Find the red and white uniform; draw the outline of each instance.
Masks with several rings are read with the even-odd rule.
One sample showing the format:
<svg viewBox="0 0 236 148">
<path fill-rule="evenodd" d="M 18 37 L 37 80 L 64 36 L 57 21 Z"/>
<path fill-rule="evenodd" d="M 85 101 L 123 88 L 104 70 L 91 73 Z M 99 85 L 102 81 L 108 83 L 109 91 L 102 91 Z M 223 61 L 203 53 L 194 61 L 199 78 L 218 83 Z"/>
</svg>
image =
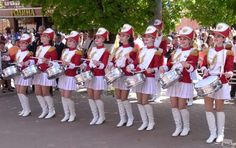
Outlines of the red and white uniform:
<svg viewBox="0 0 236 148">
<path fill-rule="evenodd" d="M 36 57 L 39 59 L 35 61 L 41 71 L 41 73 L 35 75 L 33 79 L 33 84 L 35 85 L 52 86 L 56 86 L 56 81 L 55 79 L 51 80 L 48 79 L 47 76 L 46 72 L 45 72 L 49 67 L 48 63 L 43 63 L 42 59 L 44 58 L 52 60 L 57 60 L 57 56 L 56 48 L 50 45 L 42 45 L 38 47 L 36 53 Z"/>
<path fill-rule="evenodd" d="M 115 55 L 112 60 L 112 65 L 115 67 L 121 68 L 124 74 L 125 75 L 113 83 L 114 88 L 120 89 L 123 90 L 130 90 L 126 87 L 125 82 L 126 78 L 132 75 L 132 73 L 128 72 L 126 69 L 128 65 L 134 62 L 136 57 L 137 51 L 132 47 L 128 45 L 124 45 L 120 47 L 119 47 L 116 52 Z M 130 57 L 130 59 L 126 58 L 129 57 Z"/>
<path fill-rule="evenodd" d="M 165 70 L 169 70 L 173 68 L 182 68 L 182 77 L 179 79 L 180 80 L 168 88 L 167 93 L 168 96 L 172 97 L 176 97 L 181 98 L 188 99 L 193 97 L 193 85 L 191 77 L 191 73 L 193 73 L 196 68 L 196 65 L 198 61 L 198 50 L 190 47 L 191 48 L 182 49 L 184 48 L 179 48 L 174 52 L 173 53 L 171 59 L 167 62 L 168 69 Z M 182 64 L 179 63 L 184 61 L 188 61 L 189 65 L 190 63 L 190 68 L 188 69 L 182 67 Z M 176 64 L 173 64 L 174 63 Z"/>
<path fill-rule="evenodd" d="M 65 74 L 59 77 L 58 89 L 59 88 L 65 90 L 76 90 L 76 81 L 74 77 L 77 73 L 78 67 L 75 66 L 79 66 L 81 63 L 82 52 L 76 49 L 72 49 L 66 48 L 68 49 L 64 49 L 62 53 L 61 60 L 65 62 L 69 62 L 70 63 L 68 67 L 66 69 Z"/>
<path fill-rule="evenodd" d="M 231 99 L 230 94 L 230 87 L 228 83 L 229 79 L 228 79 L 221 73 L 225 73 L 228 72 L 233 73 L 233 64 L 234 56 L 232 51 L 230 50 L 224 49 L 224 47 L 216 47 L 214 48 L 210 48 L 205 57 L 204 58 L 203 63 L 201 68 L 202 70 L 207 69 L 209 74 L 208 76 L 215 75 L 213 76 L 218 75 L 223 86 L 221 89 L 214 93 L 208 96 L 212 97 L 210 98 L 219 99 L 223 99 L 228 100 L 226 99 Z"/>
<path fill-rule="evenodd" d="M 107 65 L 109 57 L 109 51 L 103 46 L 96 46 L 98 47 L 93 47 L 88 55 L 88 56 L 90 60 L 87 64 L 87 71 L 89 70 L 93 73 L 94 77 L 90 81 L 86 82 L 86 86 L 91 89 L 98 90 L 103 90 L 107 89 L 107 84 L 105 80 L 104 79 L 105 73 L 105 69 Z M 97 67 L 93 62 L 93 60 L 99 61 L 100 63 L 99 67 L 98 65 Z"/>
<path fill-rule="evenodd" d="M 27 67 L 26 65 L 20 65 L 20 63 L 29 61 L 31 65 L 32 64 L 35 62 L 30 58 L 33 56 L 33 53 L 27 50 L 27 49 L 25 50 L 18 50 L 18 52 L 14 55 L 11 56 L 11 60 L 17 62 L 20 67 L 20 71 L 21 71 Z M 25 86 L 29 86 L 32 85 L 32 78 L 24 79 L 22 75 L 18 75 L 20 76 L 16 76 L 14 79 L 14 83 L 17 85 Z"/>
<path fill-rule="evenodd" d="M 144 47 L 137 55 L 137 57 L 133 64 L 130 65 L 131 69 L 134 68 L 138 71 L 147 70 L 149 68 L 151 68 L 157 71 L 159 67 L 160 67 L 162 63 L 161 64 L 162 55 L 161 57 L 162 52 L 155 50 L 157 49 L 153 46 L 151 47 Z M 155 95 L 154 94 L 161 90 L 157 88 L 157 84 L 155 78 L 155 73 L 148 73 L 145 71 L 144 72 L 145 77 L 145 82 L 142 84 L 134 88 L 134 91 L 139 93 Z"/>
</svg>

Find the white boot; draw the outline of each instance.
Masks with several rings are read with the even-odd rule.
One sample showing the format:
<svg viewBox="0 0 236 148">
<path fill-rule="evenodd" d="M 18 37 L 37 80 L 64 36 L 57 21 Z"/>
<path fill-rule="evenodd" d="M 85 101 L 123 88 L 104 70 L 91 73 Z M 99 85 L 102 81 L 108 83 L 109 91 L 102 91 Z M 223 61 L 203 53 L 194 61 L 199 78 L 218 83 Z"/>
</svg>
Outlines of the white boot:
<svg viewBox="0 0 236 148">
<path fill-rule="evenodd" d="M 65 122 L 68 121 L 70 116 L 69 111 L 69 107 L 67 102 L 65 98 L 63 97 L 61 97 L 62 105 L 63 105 L 64 115 L 65 113 L 63 120 L 62 118 L 61 122 Z"/>
<path fill-rule="evenodd" d="M 49 119 L 55 116 L 55 110 L 53 100 L 54 99 L 50 96 L 44 96 L 45 99 L 48 107 L 49 111 L 48 115 L 44 118 Z"/>
<path fill-rule="evenodd" d="M 125 109 L 126 112 L 128 117 L 128 121 L 126 125 L 128 127 L 132 126 L 133 125 L 134 117 L 133 115 L 131 103 L 127 100 L 123 101 L 123 102 Z"/>
<path fill-rule="evenodd" d="M 98 118 L 98 112 L 96 104 L 94 100 L 92 99 L 88 99 L 90 107 L 93 117 L 92 122 L 91 120 L 90 125 L 93 125 L 97 122 Z"/>
<path fill-rule="evenodd" d="M 209 130 L 210 132 L 210 136 L 206 141 L 206 143 L 213 143 L 214 141 L 217 137 L 216 124 L 215 117 L 213 113 L 214 112 L 206 112 L 206 117 L 208 125 Z"/>
<path fill-rule="evenodd" d="M 29 116 L 31 113 L 30 104 L 29 103 L 29 99 L 26 95 L 22 94 L 23 105 L 24 107 L 24 112 L 22 116 L 25 117 Z"/>
<path fill-rule="evenodd" d="M 187 106 L 192 106 L 193 104 L 193 98 L 189 98 L 187 102 Z"/>
<path fill-rule="evenodd" d="M 153 109 L 151 105 L 149 104 L 145 104 L 147 105 L 144 105 L 146 113 L 147 113 L 148 121 L 148 125 L 146 129 L 147 130 L 152 130 L 153 129 L 155 125 L 154 118 Z"/>
<path fill-rule="evenodd" d="M 105 120 L 105 114 L 104 109 L 104 105 L 102 100 L 95 100 L 95 102 L 97 106 L 99 114 L 99 117 L 96 123 L 98 125 L 103 124 Z"/>
<path fill-rule="evenodd" d="M 40 119 L 45 117 L 48 113 L 48 109 L 46 101 L 43 96 L 36 96 L 39 103 L 41 107 L 42 111 L 41 115 L 37 117 L 39 118 L 40 118 Z"/>
<path fill-rule="evenodd" d="M 178 108 L 172 108 L 172 113 L 176 128 L 173 134 L 171 135 L 174 137 L 179 136 L 179 135 L 182 131 L 182 125 L 181 116 L 180 112 Z"/>
<path fill-rule="evenodd" d="M 70 116 L 68 122 L 72 122 L 75 121 L 76 117 L 75 109 L 75 105 L 74 100 L 70 99 L 71 98 L 66 98 L 68 106 L 69 106 Z"/>
<path fill-rule="evenodd" d="M 22 108 L 22 112 L 21 110 L 18 115 L 21 116 L 24 114 L 24 107 L 23 103 L 22 94 L 18 94 L 20 93 L 17 94 Z"/>
<path fill-rule="evenodd" d="M 187 109 L 184 109 L 180 110 L 180 112 L 182 117 L 183 123 L 183 129 L 180 135 L 181 136 L 187 136 L 189 134 L 190 128 L 190 121 L 189 117 L 190 119 L 189 115 L 189 111 Z"/>
<path fill-rule="evenodd" d="M 125 108 L 123 102 L 119 99 L 117 99 L 118 111 L 119 109 L 120 120 L 118 124 L 117 123 L 117 127 L 125 126 L 123 125 L 126 124 L 127 120 L 126 119 Z"/>
<path fill-rule="evenodd" d="M 223 112 L 218 112 L 216 113 L 217 117 L 217 123 L 218 135 L 216 141 L 216 142 L 221 143 L 219 142 L 223 142 L 224 138 L 224 133 L 225 119 L 225 113 Z"/>
<path fill-rule="evenodd" d="M 140 104 L 137 104 L 140 114 L 142 121 L 142 125 L 137 129 L 140 131 L 146 129 L 148 125 L 147 116 L 144 106 Z"/>
</svg>

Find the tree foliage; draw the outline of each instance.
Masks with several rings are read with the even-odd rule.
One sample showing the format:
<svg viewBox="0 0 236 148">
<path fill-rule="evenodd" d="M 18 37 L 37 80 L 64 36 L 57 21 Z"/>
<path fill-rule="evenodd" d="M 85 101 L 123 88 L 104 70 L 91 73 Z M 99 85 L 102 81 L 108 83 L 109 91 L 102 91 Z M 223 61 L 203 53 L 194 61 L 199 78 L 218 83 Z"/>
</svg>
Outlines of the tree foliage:
<svg viewBox="0 0 236 148">
<path fill-rule="evenodd" d="M 134 26 L 135 30 L 139 32 L 143 32 L 149 22 L 154 16 L 154 11 L 155 5 L 154 0 L 94 0 L 22 0 L 23 3 L 33 5 L 38 5 L 42 6 L 45 13 L 50 15 L 57 26 L 60 30 L 67 31 L 74 29 L 88 29 L 100 27 L 102 26 L 106 28 L 110 31 L 116 33 L 121 26 L 125 23 L 128 23 Z"/>
<path fill-rule="evenodd" d="M 220 22 L 224 22 L 229 24 L 231 25 L 235 24 L 236 20 L 236 14 L 235 16 L 236 8 L 236 0 L 188 0 L 190 1 L 186 1 L 185 10 L 187 10 L 185 15 L 193 19 L 198 21 L 202 26 L 206 26 L 206 27 L 215 25 L 216 24 Z"/>
<path fill-rule="evenodd" d="M 51 16 L 54 23 L 58 29 L 67 32 L 71 30 L 78 29 L 88 29 L 97 28 L 102 26 L 106 28 L 111 32 L 116 33 L 119 29 L 124 23 L 128 23 L 132 25 L 138 33 L 143 33 L 148 24 L 152 23 L 156 15 L 155 15 L 157 3 L 161 1 L 162 3 L 162 18 L 164 22 L 165 26 L 164 32 L 167 33 L 171 30 L 174 30 L 175 26 L 179 23 L 181 17 L 188 17 L 199 22 L 203 26 L 210 26 L 214 25 L 219 22 L 225 22 L 231 25 L 236 22 L 236 0 L 161 0 L 100 0 L 21 0 L 21 2 L 25 4 L 29 4 L 33 6 L 42 6 L 43 11 L 46 15 Z"/>
</svg>

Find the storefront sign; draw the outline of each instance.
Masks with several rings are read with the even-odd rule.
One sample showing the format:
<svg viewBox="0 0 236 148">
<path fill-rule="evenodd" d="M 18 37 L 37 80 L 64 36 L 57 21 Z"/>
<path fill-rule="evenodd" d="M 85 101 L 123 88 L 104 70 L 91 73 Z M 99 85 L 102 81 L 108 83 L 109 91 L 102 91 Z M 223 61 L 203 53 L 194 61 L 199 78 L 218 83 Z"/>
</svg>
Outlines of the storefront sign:
<svg viewBox="0 0 236 148">
<path fill-rule="evenodd" d="M 17 9 L 12 11 L 12 16 L 35 16 L 35 13 L 33 9 Z"/>
</svg>

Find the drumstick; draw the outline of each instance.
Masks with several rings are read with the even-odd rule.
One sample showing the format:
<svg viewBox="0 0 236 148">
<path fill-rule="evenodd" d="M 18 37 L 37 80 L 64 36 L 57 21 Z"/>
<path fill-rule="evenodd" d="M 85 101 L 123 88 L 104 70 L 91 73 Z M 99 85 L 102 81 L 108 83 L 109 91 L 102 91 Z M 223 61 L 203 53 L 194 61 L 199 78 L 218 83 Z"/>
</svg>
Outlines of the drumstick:
<svg viewBox="0 0 236 148">
<path fill-rule="evenodd" d="M 90 59 L 81 58 L 81 60 L 86 61 L 90 61 Z"/>
</svg>

